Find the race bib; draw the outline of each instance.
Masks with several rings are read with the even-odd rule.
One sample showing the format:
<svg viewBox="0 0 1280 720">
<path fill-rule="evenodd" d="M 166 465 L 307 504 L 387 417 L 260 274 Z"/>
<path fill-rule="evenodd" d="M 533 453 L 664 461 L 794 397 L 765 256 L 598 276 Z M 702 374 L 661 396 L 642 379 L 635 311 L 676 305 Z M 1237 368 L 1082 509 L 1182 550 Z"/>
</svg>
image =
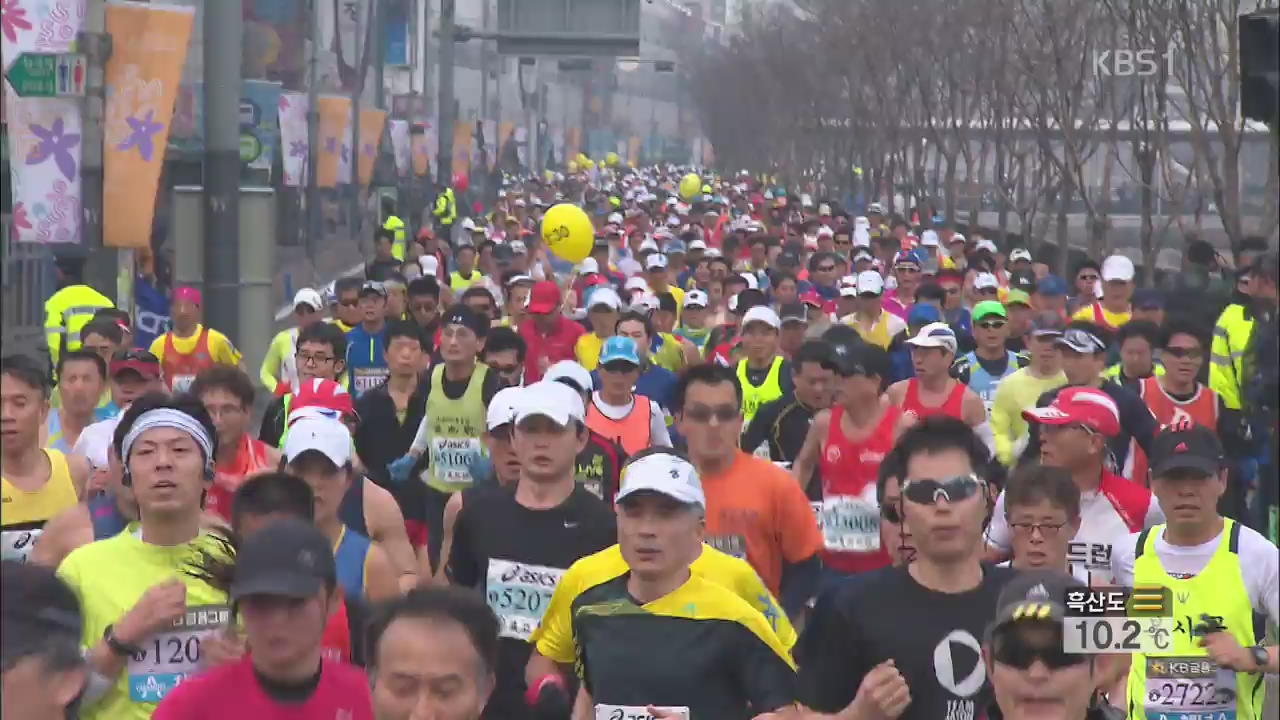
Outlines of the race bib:
<svg viewBox="0 0 1280 720">
<path fill-rule="evenodd" d="M 389 375 L 389 371 L 385 368 L 357 368 L 353 370 L 353 378 L 355 389 L 357 393 L 362 393 L 377 387 L 385 381 Z"/>
<path fill-rule="evenodd" d="M 33 529 L 0 531 L 0 560 L 8 560 L 26 563 L 42 530 L 37 528 Z"/>
<path fill-rule="evenodd" d="M 171 385 L 171 389 L 174 394 L 187 392 L 195 380 L 195 375 L 180 374 L 173 377 Z"/>
<path fill-rule="evenodd" d="M 500 621 L 500 636 L 523 640 L 527 640 L 539 624 L 550 602 L 556 586 L 566 570 L 532 564 L 492 558 L 488 565 L 486 588 L 487 602 Z"/>
<path fill-rule="evenodd" d="M 595 720 L 653 720 L 654 716 L 650 714 L 645 706 L 623 706 L 600 704 L 595 704 Z M 689 708 L 685 706 L 655 706 L 655 708 L 671 713 L 682 720 L 689 720 L 690 716 Z"/>
<path fill-rule="evenodd" d="M 458 485 L 470 485 L 473 481 L 469 465 L 483 452 L 479 438 L 453 437 L 433 437 L 430 442 L 430 468 L 436 479 L 442 482 Z"/>
<path fill-rule="evenodd" d="M 768 440 L 761 442 L 754 450 L 752 454 L 756 457 L 767 461 L 771 461 L 771 455 Z"/>
<path fill-rule="evenodd" d="M 853 496 L 831 496 L 820 502 L 812 503 L 819 527 L 823 534 L 825 549 L 829 551 L 866 553 L 879 551 L 880 547 L 879 509 L 875 504 Z"/>
<path fill-rule="evenodd" d="M 746 559 L 747 555 L 744 536 L 739 535 L 709 535 L 706 539 L 707 544 L 720 551 L 740 559 Z"/>
<path fill-rule="evenodd" d="M 222 604 L 192 607 L 168 629 L 154 635 L 140 645 L 142 652 L 129 658 L 127 665 L 127 675 L 130 699 L 136 702 L 158 702 L 177 685 L 201 669 L 201 645 L 204 640 L 227 625 L 230 620 L 230 610 Z"/>
<path fill-rule="evenodd" d="M 1232 670 L 1222 668 L 1207 657 L 1149 657 L 1146 661 L 1145 711 L 1148 718 L 1179 720 L 1186 718 L 1213 718 L 1217 720 L 1233 720 L 1236 716 L 1236 673 Z"/>
</svg>

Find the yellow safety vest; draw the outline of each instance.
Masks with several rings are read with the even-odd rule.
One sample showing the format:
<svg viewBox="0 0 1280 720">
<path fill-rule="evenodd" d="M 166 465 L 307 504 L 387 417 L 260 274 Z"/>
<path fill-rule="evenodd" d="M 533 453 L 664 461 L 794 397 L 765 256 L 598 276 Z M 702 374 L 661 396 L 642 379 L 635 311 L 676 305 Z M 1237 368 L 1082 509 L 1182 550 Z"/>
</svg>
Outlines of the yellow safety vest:
<svg viewBox="0 0 1280 720">
<path fill-rule="evenodd" d="M 752 385 L 747 378 L 747 359 L 739 360 L 736 372 L 743 394 L 743 410 L 744 428 L 748 425 L 760 406 L 781 397 L 783 393 L 780 382 L 780 371 L 783 360 L 782 356 L 776 356 L 772 362 L 764 382 L 759 386 Z"/>
<path fill-rule="evenodd" d="M 1251 314 L 1247 314 L 1245 306 L 1235 303 L 1225 307 L 1215 326 L 1210 351 L 1209 387 L 1221 397 L 1225 407 L 1234 410 L 1242 409 L 1242 387 L 1244 382 L 1243 361 L 1254 323 Z"/>
<path fill-rule="evenodd" d="M 405 243 L 406 237 L 405 228 L 405 224 L 402 219 L 394 215 L 390 215 L 385 219 L 382 228 L 394 232 L 393 239 L 392 254 L 395 259 L 403 262 L 405 255 Z"/>
<path fill-rule="evenodd" d="M 114 303 L 107 297 L 88 285 L 78 284 L 62 288 L 53 294 L 45 303 L 45 322 L 46 338 L 52 362 L 55 366 L 63 350 L 77 350 L 81 348 L 81 331 L 101 308 L 114 308 Z"/>
<path fill-rule="evenodd" d="M 456 200 L 452 188 L 444 188 L 446 189 L 437 196 L 433 211 L 433 215 L 442 225 L 451 226 L 457 217 Z"/>
<path fill-rule="evenodd" d="M 1243 581 L 1238 553 L 1240 528 L 1233 520 L 1224 519 L 1224 537 L 1206 567 L 1194 577 L 1182 579 L 1172 577 L 1163 568 L 1154 550 L 1154 539 L 1165 530 L 1165 525 L 1158 525 L 1140 534 L 1136 544 L 1133 580 L 1134 587 L 1160 586 L 1171 590 L 1175 625 L 1171 652 L 1159 655 L 1133 654 L 1127 685 L 1128 720 L 1155 720 L 1159 718 L 1235 718 L 1239 720 L 1259 720 L 1262 710 L 1264 674 L 1236 672 L 1218 667 L 1208 656 L 1192 632 L 1203 613 L 1217 619 L 1244 648 L 1256 644 L 1253 607 Z"/>
<path fill-rule="evenodd" d="M 484 276 L 479 270 L 473 269 L 469 277 L 464 277 L 457 271 L 450 272 L 450 288 L 453 292 L 458 293 L 465 291 L 473 285 L 483 280 Z"/>
</svg>

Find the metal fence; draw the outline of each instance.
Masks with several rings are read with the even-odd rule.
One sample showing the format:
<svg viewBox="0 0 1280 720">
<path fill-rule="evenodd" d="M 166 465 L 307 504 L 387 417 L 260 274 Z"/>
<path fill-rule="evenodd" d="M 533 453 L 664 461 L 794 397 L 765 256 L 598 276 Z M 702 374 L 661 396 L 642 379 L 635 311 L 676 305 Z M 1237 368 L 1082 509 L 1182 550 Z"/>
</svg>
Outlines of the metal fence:
<svg viewBox="0 0 1280 720">
<path fill-rule="evenodd" d="M 43 332 L 44 318 L 43 304 L 56 288 L 56 281 L 51 254 L 47 246 L 40 244 L 12 242 L 9 230 L 9 217 L 5 216 L 0 221 L 0 246 L 3 250 L 0 260 L 0 313 L 0 338 L 3 342 L 3 354 L 22 353 L 47 357 L 47 350 Z"/>
</svg>

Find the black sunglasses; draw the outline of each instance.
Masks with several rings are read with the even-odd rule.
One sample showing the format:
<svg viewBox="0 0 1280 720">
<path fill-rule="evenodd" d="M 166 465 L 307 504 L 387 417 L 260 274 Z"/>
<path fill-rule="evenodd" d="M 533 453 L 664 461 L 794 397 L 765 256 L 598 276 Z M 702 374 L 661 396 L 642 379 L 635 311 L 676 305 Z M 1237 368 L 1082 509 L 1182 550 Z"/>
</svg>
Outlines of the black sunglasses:
<svg viewBox="0 0 1280 720">
<path fill-rule="evenodd" d="M 1161 353 L 1172 357 L 1181 359 L 1185 358 L 1192 359 L 1200 359 L 1203 355 L 1203 350 L 1199 348 L 1179 347 L 1165 347 Z"/>
<path fill-rule="evenodd" d="M 693 406 L 686 409 L 682 413 L 684 417 L 691 421 L 699 423 L 709 423 L 713 418 L 720 423 L 728 423 L 739 416 L 739 409 L 732 405 L 721 405 L 716 407 L 702 406 Z"/>
<path fill-rule="evenodd" d="M 1059 625 L 1054 634 L 1059 638 L 1043 646 L 1027 644 L 1014 632 L 1008 631 L 997 633 L 993 640 L 992 656 L 995 662 L 1022 670 L 1028 669 L 1038 658 L 1049 670 L 1058 670 L 1088 662 L 1089 655 L 1068 653 L 1064 651 L 1061 639 L 1062 630 Z"/>
<path fill-rule="evenodd" d="M 979 477 L 973 474 L 954 477 L 940 481 L 932 479 L 907 479 L 902 486 L 902 496 L 914 503 L 928 505 L 936 504 L 939 499 L 943 499 L 952 504 L 960 502 L 976 494 L 984 483 Z"/>
<path fill-rule="evenodd" d="M 989 330 L 994 330 L 1002 328 L 1007 324 L 1005 321 L 988 321 L 984 322 L 979 322 L 976 327 Z"/>
</svg>

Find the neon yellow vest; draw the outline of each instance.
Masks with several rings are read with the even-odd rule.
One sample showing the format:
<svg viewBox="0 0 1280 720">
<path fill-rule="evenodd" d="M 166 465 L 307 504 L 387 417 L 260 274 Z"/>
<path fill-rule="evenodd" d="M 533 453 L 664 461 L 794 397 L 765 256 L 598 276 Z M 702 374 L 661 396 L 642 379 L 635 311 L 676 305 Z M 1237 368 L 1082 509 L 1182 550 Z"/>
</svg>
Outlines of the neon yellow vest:
<svg viewBox="0 0 1280 720">
<path fill-rule="evenodd" d="M 425 477 L 428 486 L 446 493 L 456 492 L 470 487 L 472 483 L 469 465 L 473 454 L 486 454 L 480 439 L 486 427 L 486 409 L 483 399 L 482 390 L 488 369 L 483 363 L 478 363 L 462 396 L 455 400 L 447 397 L 443 388 L 445 364 L 441 363 L 432 370 L 431 387 L 426 403 L 429 463 Z"/>
<path fill-rule="evenodd" d="M 747 359 L 739 360 L 736 372 L 743 394 L 743 408 L 744 430 L 761 405 L 783 396 L 780 381 L 780 371 L 783 360 L 782 356 L 776 356 L 773 360 L 764 382 L 759 386 L 752 385 L 747 378 Z"/>
<path fill-rule="evenodd" d="M 1171 589 L 1175 624 L 1172 652 L 1158 656 L 1133 654 L 1127 686 L 1129 720 L 1149 720 L 1195 718 L 1258 720 L 1262 712 L 1263 674 L 1239 673 L 1216 667 L 1191 633 L 1203 613 L 1216 618 L 1244 648 L 1256 644 L 1253 620 L 1254 611 L 1243 582 L 1238 551 L 1240 528 L 1233 520 L 1225 519 L 1223 540 L 1203 570 L 1192 578 L 1176 579 L 1164 570 L 1154 550 L 1154 540 L 1166 527 L 1159 525 L 1143 532 L 1137 540 L 1133 586 L 1161 586 Z"/>
</svg>

